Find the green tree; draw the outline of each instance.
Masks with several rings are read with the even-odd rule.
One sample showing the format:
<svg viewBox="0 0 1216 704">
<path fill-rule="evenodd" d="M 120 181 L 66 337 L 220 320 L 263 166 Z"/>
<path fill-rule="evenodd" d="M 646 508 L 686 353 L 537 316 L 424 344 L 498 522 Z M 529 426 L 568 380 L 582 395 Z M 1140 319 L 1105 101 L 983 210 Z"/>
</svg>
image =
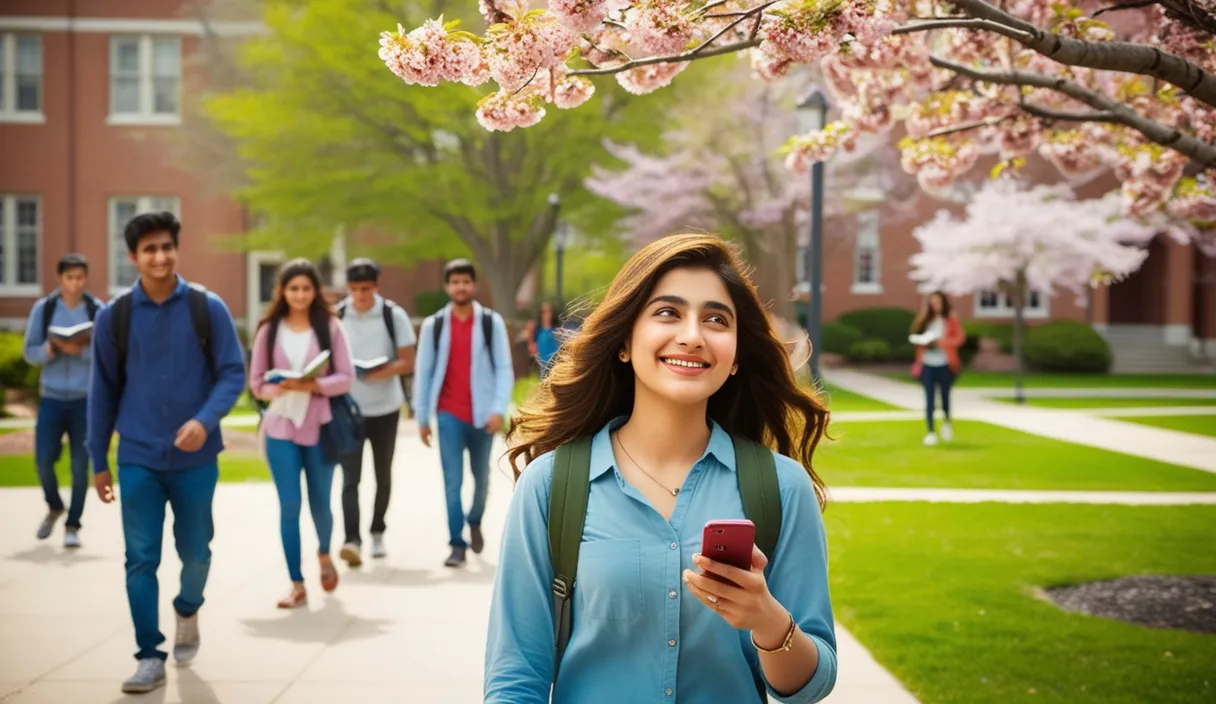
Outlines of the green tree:
<svg viewBox="0 0 1216 704">
<path fill-rule="evenodd" d="M 551 240 L 556 213 L 549 194 L 560 195 L 562 216 L 579 222 L 579 212 L 596 212 L 581 184 L 595 158 L 603 154 L 602 139 L 644 132 L 647 120 L 657 120 L 662 110 L 653 100 L 635 100 L 610 81 L 599 82 L 592 106 L 551 116 L 538 128 L 504 133 L 487 133 L 475 120 L 475 105 L 485 91 L 458 84 L 429 88 L 405 85 L 389 72 L 373 51 L 381 28 L 399 23 L 410 25 L 442 12 L 450 21 L 468 10 L 468 3 L 437 0 L 395 3 L 373 0 L 266 0 L 260 16 L 268 32 L 242 42 L 237 56 L 239 78 L 203 101 L 206 114 L 234 146 L 246 178 L 235 194 L 253 211 L 265 215 L 245 245 L 313 256 L 327 252 L 338 229 L 354 234 L 351 249 L 373 254 L 387 262 L 408 264 L 427 258 L 472 255 L 479 263 L 500 312 L 513 316 L 516 290 Z"/>
</svg>

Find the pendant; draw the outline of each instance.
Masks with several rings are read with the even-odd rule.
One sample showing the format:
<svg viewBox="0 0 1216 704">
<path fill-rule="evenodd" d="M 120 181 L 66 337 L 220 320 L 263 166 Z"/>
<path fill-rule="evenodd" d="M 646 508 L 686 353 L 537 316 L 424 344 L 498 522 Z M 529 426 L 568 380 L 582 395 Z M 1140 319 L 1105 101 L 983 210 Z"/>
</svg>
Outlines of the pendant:
<svg viewBox="0 0 1216 704">
<path fill-rule="evenodd" d="M 680 490 L 679 488 L 671 489 L 671 493 L 673 497 L 678 495 L 678 494 Z"/>
</svg>

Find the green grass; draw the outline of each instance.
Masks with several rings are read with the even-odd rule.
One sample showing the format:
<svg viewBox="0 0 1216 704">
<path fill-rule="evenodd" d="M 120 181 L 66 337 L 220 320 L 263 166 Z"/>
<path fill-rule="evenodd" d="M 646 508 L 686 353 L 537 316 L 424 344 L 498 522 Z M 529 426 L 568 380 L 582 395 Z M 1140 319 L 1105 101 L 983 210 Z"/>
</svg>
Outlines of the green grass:
<svg viewBox="0 0 1216 704">
<path fill-rule="evenodd" d="M 838 441 L 824 441 L 816 453 L 815 470 L 829 486 L 943 487 L 948 488 L 1071 490 L 1208 491 L 1216 491 L 1216 474 L 1065 442 L 978 422 L 955 422 L 955 442 L 923 447 L 924 423 L 916 421 L 856 422 L 832 422 L 828 432 Z"/>
<path fill-rule="evenodd" d="M 1115 420 L 1131 422 L 1154 427 L 1208 436 L 1216 438 L 1216 414 L 1207 416 L 1155 416 L 1133 417 L 1119 417 Z"/>
<path fill-rule="evenodd" d="M 1004 704 L 1008 702 L 1135 704 L 1143 702 L 1216 702 L 1216 636 L 1146 628 L 1112 620 L 1068 613 L 1035 596 L 1035 589 L 1138 574 L 1216 574 L 1216 552 L 1210 549 L 1212 526 L 1216 525 L 1216 507 L 1155 507 L 1024 505 L 876 504 L 832 504 L 824 515 L 829 535 L 831 588 L 836 617 L 924 704 Z"/>
<path fill-rule="evenodd" d="M 222 453 L 219 460 L 220 482 L 269 481 L 270 475 L 264 460 L 259 455 L 247 454 Z M 0 488 L 21 487 L 39 487 L 37 478 L 33 454 L 19 454 L 17 455 L 0 455 Z M 56 465 L 56 473 L 62 487 L 70 486 L 71 481 L 68 452 L 65 448 L 64 455 Z M 110 457 L 111 467 L 116 466 L 116 459 L 113 453 Z"/>
<path fill-rule="evenodd" d="M 1101 398 L 1097 397 L 1045 397 L 1041 398 L 1026 398 L 1026 405 L 1043 408 L 1062 409 L 1085 409 L 1141 407 L 1165 407 L 1216 406 L 1216 397 L 1210 398 L 1120 397 Z M 993 400 L 1010 403 L 1015 403 L 1011 397 L 993 397 Z"/>
<path fill-rule="evenodd" d="M 1216 389 L 1216 374 L 1067 374 L 1029 373 L 1024 376 L 1024 385 L 1028 388 L 1147 388 L 1192 389 Z M 1002 387 L 1011 388 L 1015 385 L 1013 373 L 975 371 L 965 370 L 958 380 L 957 385 L 967 387 Z M 883 376 L 910 383 L 919 383 L 902 371 L 883 372 Z"/>
</svg>

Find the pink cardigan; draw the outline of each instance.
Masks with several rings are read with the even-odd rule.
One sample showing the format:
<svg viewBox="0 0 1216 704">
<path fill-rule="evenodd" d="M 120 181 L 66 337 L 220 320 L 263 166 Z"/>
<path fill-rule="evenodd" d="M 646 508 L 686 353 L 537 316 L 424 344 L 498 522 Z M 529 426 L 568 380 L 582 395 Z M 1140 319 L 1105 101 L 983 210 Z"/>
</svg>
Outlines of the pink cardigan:
<svg viewBox="0 0 1216 704">
<path fill-rule="evenodd" d="M 332 419 L 329 398 L 347 393 L 351 387 L 354 376 L 351 351 L 342 324 L 332 317 L 329 324 L 333 349 L 331 353 L 332 373 L 317 379 L 320 393 L 312 396 L 302 425 L 298 428 L 288 419 L 268 412 L 263 421 L 262 430 L 268 437 L 290 441 L 302 446 L 312 446 L 319 443 L 320 427 Z M 251 353 L 250 370 L 250 389 L 255 397 L 269 401 L 284 392 L 279 385 L 265 383 L 264 378 L 267 368 L 266 349 L 269 325 L 263 325 L 257 332 Z M 286 369 L 291 367 L 281 342 L 274 349 L 274 368 Z M 310 359 L 320 353 L 319 343 L 314 332 L 306 358 Z"/>
</svg>

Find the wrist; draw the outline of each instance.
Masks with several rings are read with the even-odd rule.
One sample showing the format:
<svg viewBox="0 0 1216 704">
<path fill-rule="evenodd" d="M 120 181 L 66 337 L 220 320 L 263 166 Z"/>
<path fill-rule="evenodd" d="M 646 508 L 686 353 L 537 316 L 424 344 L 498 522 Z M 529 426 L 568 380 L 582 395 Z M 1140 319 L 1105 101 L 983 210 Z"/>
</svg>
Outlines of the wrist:
<svg viewBox="0 0 1216 704">
<path fill-rule="evenodd" d="M 761 624 L 752 631 L 753 640 L 756 645 L 766 650 L 774 650 L 780 648 L 784 643 L 789 632 L 792 619 L 791 614 L 775 600 L 773 600 Z"/>
</svg>

